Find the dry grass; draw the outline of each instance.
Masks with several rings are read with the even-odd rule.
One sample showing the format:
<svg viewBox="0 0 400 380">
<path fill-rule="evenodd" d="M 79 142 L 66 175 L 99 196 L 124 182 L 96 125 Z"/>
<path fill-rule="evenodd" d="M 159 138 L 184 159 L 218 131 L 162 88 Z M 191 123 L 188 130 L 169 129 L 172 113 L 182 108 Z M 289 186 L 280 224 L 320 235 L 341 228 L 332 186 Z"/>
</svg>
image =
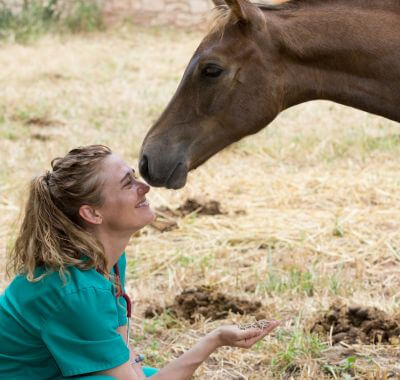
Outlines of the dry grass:
<svg viewBox="0 0 400 380">
<path fill-rule="evenodd" d="M 128 249 L 128 289 L 134 301 L 134 342 L 148 357 L 151 364 L 160 366 L 189 347 L 202 334 L 220 323 L 201 320 L 191 326 L 181 321 L 168 328 L 171 322 L 166 314 L 154 320 L 143 320 L 142 313 L 148 304 L 170 302 L 182 289 L 201 284 L 214 284 L 223 292 L 263 302 L 270 309 L 270 316 L 293 320 L 277 334 L 249 351 L 222 349 L 211 357 L 196 373 L 197 379 L 274 379 L 294 377 L 308 379 L 345 378 L 355 373 L 358 378 L 382 378 L 399 363 L 398 348 L 355 346 L 338 362 L 327 342 L 323 342 L 303 331 L 317 313 L 326 309 L 335 298 L 366 306 L 375 305 L 391 314 L 398 312 L 400 292 L 400 244 L 398 239 L 400 192 L 399 166 L 400 138 L 398 126 L 386 120 L 327 102 L 313 102 L 292 109 L 284 113 L 267 129 L 230 147 L 191 174 L 187 187 L 177 192 L 155 189 L 150 196 L 153 205 L 179 206 L 188 196 L 220 201 L 227 215 L 211 216 L 189 215 L 179 221 L 179 229 L 163 234 L 149 228 L 133 239 Z M 31 46 L 7 45 L 0 48 L 0 147 L 2 158 L 0 173 L 0 257 L 3 262 L 7 245 L 12 241 L 13 223 L 19 212 L 29 178 L 47 169 L 51 159 L 78 145 L 103 142 L 135 165 L 141 141 L 147 130 L 171 97 L 186 64 L 201 38 L 201 34 L 163 29 L 124 29 L 107 34 L 65 38 L 46 37 Z M 245 319 L 232 315 L 226 322 L 241 321 Z M 4 288 L 8 281 L 2 274 L 0 288 Z"/>
</svg>

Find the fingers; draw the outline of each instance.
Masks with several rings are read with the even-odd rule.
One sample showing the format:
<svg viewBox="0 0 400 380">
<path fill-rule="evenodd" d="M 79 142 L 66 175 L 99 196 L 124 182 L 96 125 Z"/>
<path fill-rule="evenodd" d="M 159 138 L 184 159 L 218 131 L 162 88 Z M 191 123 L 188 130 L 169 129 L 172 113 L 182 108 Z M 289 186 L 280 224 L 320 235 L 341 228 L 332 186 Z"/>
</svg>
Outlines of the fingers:
<svg viewBox="0 0 400 380">
<path fill-rule="evenodd" d="M 247 330 L 241 331 L 239 331 L 237 335 L 237 340 L 239 341 L 252 339 L 252 338 L 260 336 L 264 331 L 260 329 L 256 328 L 252 328 Z"/>
<path fill-rule="evenodd" d="M 266 336 L 262 334 L 252 338 L 243 340 L 236 343 L 236 347 L 243 348 L 249 348 L 259 341 L 265 337 Z"/>
<path fill-rule="evenodd" d="M 280 323 L 277 321 L 272 321 L 266 328 L 262 329 L 250 329 L 245 332 L 249 332 L 249 333 L 246 338 L 244 338 L 236 342 L 236 346 L 242 348 L 249 348 L 255 344 L 257 342 L 261 340 L 267 335 L 271 333 L 275 328 L 279 326 Z"/>
<path fill-rule="evenodd" d="M 273 321 L 269 321 L 269 323 L 266 327 L 262 328 L 256 327 L 249 328 L 245 330 L 242 330 L 242 334 L 239 333 L 239 340 L 252 338 L 252 337 L 261 335 L 262 334 L 266 335 L 273 331 L 277 326 L 279 326 L 280 322 L 275 320 Z"/>
<path fill-rule="evenodd" d="M 278 321 L 271 321 L 271 322 L 267 327 L 263 329 L 263 331 L 267 331 L 267 335 L 268 334 L 278 327 L 280 324 L 280 322 Z"/>
</svg>

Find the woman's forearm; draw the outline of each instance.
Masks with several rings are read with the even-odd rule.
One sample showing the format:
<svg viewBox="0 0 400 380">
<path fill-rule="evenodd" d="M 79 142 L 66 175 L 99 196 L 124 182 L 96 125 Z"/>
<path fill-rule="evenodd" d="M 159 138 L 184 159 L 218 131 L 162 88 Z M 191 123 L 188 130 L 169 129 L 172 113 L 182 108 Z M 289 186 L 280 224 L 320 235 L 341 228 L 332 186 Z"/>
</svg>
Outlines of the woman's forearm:
<svg viewBox="0 0 400 380">
<path fill-rule="evenodd" d="M 150 377 L 155 380 L 168 380 L 172 379 L 177 380 L 185 380 L 190 379 L 193 374 L 200 364 L 204 362 L 220 345 L 218 333 L 214 331 L 201 338 L 195 346 L 178 358 L 159 371 L 156 375 Z"/>
<path fill-rule="evenodd" d="M 128 347 L 130 352 L 130 356 L 129 363 L 131 364 L 132 368 L 136 375 L 139 379 L 145 379 L 145 376 L 142 367 L 140 363 L 134 363 L 135 358 L 137 357 L 137 353 L 135 349 L 133 349 L 128 343 Z M 122 337 L 125 342 L 128 342 L 128 325 L 124 325 L 117 328 L 117 331 Z"/>
</svg>

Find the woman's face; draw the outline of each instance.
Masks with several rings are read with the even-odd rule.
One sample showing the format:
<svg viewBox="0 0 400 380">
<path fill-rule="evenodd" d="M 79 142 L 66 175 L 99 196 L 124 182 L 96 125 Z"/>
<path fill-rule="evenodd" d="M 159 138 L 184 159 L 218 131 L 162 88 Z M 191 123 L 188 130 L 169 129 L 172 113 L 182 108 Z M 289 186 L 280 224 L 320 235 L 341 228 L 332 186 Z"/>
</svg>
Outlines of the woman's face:
<svg viewBox="0 0 400 380">
<path fill-rule="evenodd" d="M 149 206 L 146 196 L 150 189 L 148 185 L 140 181 L 138 181 L 132 168 L 127 165 L 118 155 L 112 154 L 105 158 L 103 165 L 103 170 L 101 175 L 104 181 L 103 190 L 104 203 L 98 210 L 102 216 L 102 226 L 111 232 L 132 233 L 140 229 L 150 223 L 155 219 L 155 215 Z"/>
</svg>

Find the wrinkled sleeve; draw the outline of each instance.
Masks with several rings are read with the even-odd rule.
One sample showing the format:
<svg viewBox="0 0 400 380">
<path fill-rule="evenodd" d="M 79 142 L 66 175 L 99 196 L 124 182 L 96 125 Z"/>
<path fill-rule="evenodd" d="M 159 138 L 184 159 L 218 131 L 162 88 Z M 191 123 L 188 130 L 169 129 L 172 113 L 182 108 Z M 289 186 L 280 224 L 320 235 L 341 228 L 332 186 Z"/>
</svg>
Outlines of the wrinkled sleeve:
<svg viewBox="0 0 400 380">
<path fill-rule="evenodd" d="M 48 318 L 42 328 L 42 337 L 43 341 L 59 366 L 63 376 L 72 376 L 99 371 L 116 367 L 129 360 L 129 350 L 126 346 L 121 336 L 116 330 L 118 326 L 118 313 L 114 295 L 105 289 L 87 288 L 72 294 L 67 295 L 61 302 L 59 309 Z"/>
</svg>

